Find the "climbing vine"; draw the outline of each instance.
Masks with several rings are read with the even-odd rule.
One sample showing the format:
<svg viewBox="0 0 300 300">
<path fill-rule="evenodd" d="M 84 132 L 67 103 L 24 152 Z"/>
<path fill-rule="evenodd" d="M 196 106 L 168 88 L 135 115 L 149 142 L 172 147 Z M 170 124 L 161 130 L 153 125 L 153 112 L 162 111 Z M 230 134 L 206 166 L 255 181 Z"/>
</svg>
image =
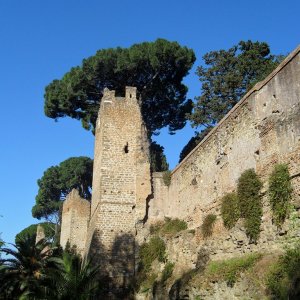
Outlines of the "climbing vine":
<svg viewBox="0 0 300 300">
<path fill-rule="evenodd" d="M 241 216 L 245 219 L 244 223 L 247 235 L 251 241 L 256 242 L 258 238 L 260 233 L 260 229 L 262 213 L 262 204 L 260 191 L 262 187 L 262 183 L 261 181 L 253 169 L 249 169 L 242 173 L 239 179 L 238 184 L 237 191 L 239 208 Z"/>
<path fill-rule="evenodd" d="M 204 238 L 211 236 L 213 232 L 213 227 L 216 221 L 217 217 L 216 215 L 212 214 L 208 214 L 204 219 L 202 226 L 201 227 L 201 231 Z"/>
<path fill-rule="evenodd" d="M 290 175 L 288 170 L 288 166 L 285 164 L 279 164 L 275 166 L 273 171 L 270 176 L 269 181 L 269 187 L 268 194 L 271 207 L 273 214 L 273 219 L 276 225 L 279 226 L 285 221 L 288 211 L 291 198 L 292 191 L 292 187 L 290 179 Z"/>
<path fill-rule="evenodd" d="M 233 193 L 226 194 L 222 199 L 221 208 L 221 213 L 223 220 L 224 225 L 227 229 L 231 229 L 235 225 L 239 218 L 240 214 L 237 194 L 233 192 Z"/>
</svg>

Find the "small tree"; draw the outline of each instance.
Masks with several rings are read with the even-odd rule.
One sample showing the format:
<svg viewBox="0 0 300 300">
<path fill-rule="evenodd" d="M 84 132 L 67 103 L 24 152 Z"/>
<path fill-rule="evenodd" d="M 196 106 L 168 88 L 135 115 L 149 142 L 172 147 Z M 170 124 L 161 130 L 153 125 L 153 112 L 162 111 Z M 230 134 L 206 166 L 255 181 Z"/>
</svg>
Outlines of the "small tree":
<svg viewBox="0 0 300 300">
<path fill-rule="evenodd" d="M 87 157 L 72 157 L 62 162 L 57 166 L 52 166 L 45 171 L 41 179 L 38 180 L 39 189 L 36 198 L 36 203 L 32 209 L 32 216 L 39 219 L 44 218 L 48 221 L 56 224 L 59 223 L 59 210 L 63 201 L 67 195 L 74 188 L 78 190 L 80 195 L 87 200 L 91 200 L 92 175 L 93 169 L 93 160 Z"/>
</svg>

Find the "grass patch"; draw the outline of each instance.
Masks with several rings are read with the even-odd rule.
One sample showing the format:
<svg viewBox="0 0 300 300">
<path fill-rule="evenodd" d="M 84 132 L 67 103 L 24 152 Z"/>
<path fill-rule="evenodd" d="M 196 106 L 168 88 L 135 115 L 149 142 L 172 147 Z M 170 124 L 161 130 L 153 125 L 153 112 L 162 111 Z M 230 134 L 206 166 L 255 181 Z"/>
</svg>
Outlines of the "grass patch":
<svg viewBox="0 0 300 300">
<path fill-rule="evenodd" d="M 235 283 L 240 274 L 250 268 L 261 258 L 261 254 L 255 253 L 251 253 L 251 254 L 240 257 L 230 259 L 222 261 L 214 261 L 209 263 L 205 272 L 205 277 L 210 281 L 226 281 L 227 285 L 232 287 Z"/>
<path fill-rule="evenodd" d="M 217 216 L 213 214 L 208 214 L 204 219 L 203 224 L 201 226 L 201 231 L 204 238 L 206 238 L 212 235 L 213 229 L 213 227 L 216 221 Z"/>
<path fill-rule="evenodd" d="M 269 181 L 269 188 L 268 193 L 271 206 L 273 214 L 273 219 L 276 225 L 279 226 L 284 222 L 289 210 L 289 204 L 291 199 L 292 191 L 292 187 L 290 179 L 290 175 L 288 170 L 288 166 L 285 164 L 279 164 L 275 165 L 274 169 L 270 176 Z"/>
<path fill-rule="evenodd" d="M 139 253 L 140 261 L 138 270 L 136 278 L 135 287 L 136 291 L 146 292 L 153 287 L 157 277 L 157 274 L 151 272 L 151 266 L 155 259 L 161 262 L 165 262 L 166 252 L 166 247 L 164 241 L 157 236 L 155 236 L 150 239 L 150 241 L 141 245 Z"/>
<path fill-rule="evenodd" d="M 149 291 L 153 286 L 158 276 L 154 273 L 150 273 L 152 274 L 145 274 L 145 275 L 142 282 L 140 282 L 140 289 L 142 293 L 145 293 Z"/>
<path fill-rule="evenodd" d="M 175 234 L 183 230 L 186 230 L 187 228 L 187 223 L 184 221 L 177 218 L 173 219 L 167 218 L 165 218 L 165 222 L 162 227 L 161 229 L 161 233 L 164 234 Z"/>
<path fill-rule="evenodd" d="M 146 270 L 150 269 L 152 262 L 156 259 L 158 259 L 158 261 L 163 262 L 165 259 L 166 254 L 165 252 L 166 248 L 165 244 L 163 240 L 157 236 L 155 236 L 150 239 L 149 243 L 145 243 L 141 245 L 139 254 L 140 258 L 141 268 Z"/>
<path fill-rule="evenodd" d="M 184 221 L 177 218 L 173 219 L 169 218 L 165 218 L 165 221 L 160 223 L 152 224 L 150 227 L 150 234 L 159 234 L 159 233 L 163 235 L 172 235 L 177 233 L 183 230 L 186 230 L 187 228 L 187 223 Z"/>
<path fill-rule="evenodd" d="M 238 202 L 238 198 L 236 193 L 229 193 L 222 198 L 221 209 L 221 213 L 224 225 L 227 229 L 231 229 L 235 225 L 239 218 L 240 214 Z"/>
<path fill-rule="evenodd" d="M 266 282 L 269 294 L 271 299 L 285 300 L 286 299 L 300 299 L 300 242 L 295 247 L 287 250 L 285 254 L 280 257 L 277 263 L 275 263 L 268 274 Z"/>
<path fill-rule="evenodd" d="M 167 262 L 163 270 L 162 274 L 161 281 L 164 282 L 172 276 L 170 275 L 172 275 L 175 264 L 170 262 Z"/>
</svg>

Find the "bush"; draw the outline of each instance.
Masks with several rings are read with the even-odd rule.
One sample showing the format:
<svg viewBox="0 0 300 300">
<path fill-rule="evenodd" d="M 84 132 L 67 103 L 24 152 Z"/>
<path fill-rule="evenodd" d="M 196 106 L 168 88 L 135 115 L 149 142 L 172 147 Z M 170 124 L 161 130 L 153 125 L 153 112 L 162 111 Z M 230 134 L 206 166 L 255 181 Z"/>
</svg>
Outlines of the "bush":
<svg viewBox="0 0 300 300">
<path fill-rule="evenodd" d="M 170 186 L 171 182 L 171 172 L 172 171 L 168 170 L 164 172 L 163 175 L 163 181 L 166 186 Z"/>
<path fill-rule="evenodd" d="M 285 300 L 286 299 L 300 299 L 300 243 L 293 248 L 287 250 L 285 254 L 279 258 L 278 262 L 274 265 L 270 272 L 267 278 L 267 284 L 268 292 L 270 293 L 271 299 Z"/>
<path fill-rule="evenodd" d="M 158 259 L 158 261 L 163 262 L 165 258 L 165 253 L 166 247 L 164 241 L 157 236 L 155 236 L 150 239 L 149 243 L 145 243 L 141 245 L 139 255 L 140 253 L 141 264 L 142 269 L 146 269 L 146 270 L 150 269 L 152 262 L 156 259 Z"/>
<path fill-rule="evenodd" d="M 165 218 L 165 222 L 162 227 L 161 229 L 161 233 L 166 234 L 175 234 L 183 230 L 186 230 L 187 228 L 187 223 L 183 220 L 176 218 L 175 219 Z"/>
<path fill-rule="evenodd" d="M 208 214 L 205 218 L 201 227 L 201 231 L 204 238 L 211 236 L 213 231 L 213 227 L 215 223 L 217 216 L 213 214 Z"/>
<path fill-rule="evenodd" d="M 275 166 L 275 167 L 269 178 L 269 188 L 268 193 L 271 206 L 273 214 L 273 219 L 276 225 L 279 226 L 284 222 L 287 215 L 290 201 L 292 192 L 292 187 L 289 173 L 287 164 L 279 164 Z"/>
<path fill-rule="evenodd" d="M 238 220 L 240 215 L 238 202 L 238 198 L 236 193 L 229 193 L 222 198 L 221 210 L 221 214 L 223 219 L 224 226 L 228 229 L 231 229 L 235 225 Z"/>
<path fill-rule="evenodd" d="M 160 233 L 164 235 L 172 235 L 177 233 L 183 230 L 186 230 L 187 228 L 187 223 L 183 220 L 181 220 L 177 218 L 173 219 L 169 218 L 165 218 L 165 221 L 163 222 L 159 222 L 150 226 L 150 234 L 158 234 Z"/>
<path fill-rule="evenodd" d="M 239 179 L 238 184 L 237 191 L 239 208 L 241 217 L 245 218 L 245 223 L 246 233 L 250 240 L 256 242 L 259 236 L 260 232 L 260 228 L 262 213 L 262 207 L 260 191 L 262 187 L 262 183 L 253 169 L 249 169 L 242 173 Z"/>
<path fill-rule="evenodd" d="M 168 262 L 167 263 L 164 268 L 162 274 L 161 281 L 164 282 L 171 277 L 171 276 L 173 272 L 174 267 L 174 263 Z"/>
<path fill-rule="evenodd" d="M 232 287 L 235 283 L 239 275 L 244 271 L 245 271 L 254 265 L 261 257 L 261 255 L 257 253 L 251 253 L 251 254 L 240 257 L 222 261 L 214 261 L 209 263 L 205 272 L 205 276 L 211 281 L 218 280 L 225 280 L 228 286 Z"/>
</svg>

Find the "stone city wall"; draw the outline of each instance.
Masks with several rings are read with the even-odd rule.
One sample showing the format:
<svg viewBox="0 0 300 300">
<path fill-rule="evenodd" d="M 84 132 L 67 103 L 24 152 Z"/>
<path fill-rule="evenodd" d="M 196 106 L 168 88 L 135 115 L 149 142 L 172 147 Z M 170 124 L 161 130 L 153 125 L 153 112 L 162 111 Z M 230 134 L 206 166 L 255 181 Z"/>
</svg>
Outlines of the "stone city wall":
<svg viewBox="0 0 300 300">
<path fill-rule="evenodd" d="M 161 178 L 154 177 L 154 197 L 151 201 L 149 214 L 153 220 L 157 216 L 185 219 L 191 229 L 201 225 L 204 217 L 210 213 L 220 214 L 220 199 L 226 194 L 236 189 L 238 179 L 243 171 L 253 167 L 265 182 L 273 167 L 277 163 L 288 163 L 293 180 L 293 184 L 295 193 L 294 200 L 299 201 L 300 183 L 299 179 L 300 165 L 300 47 L 298 47 L 263 81 L 255 85 L 243 98 L 221 121 L 195 149 L 173 170 L 171 184 L 167 192 L 161 187 L 163 183 Z"/>
</svg>

